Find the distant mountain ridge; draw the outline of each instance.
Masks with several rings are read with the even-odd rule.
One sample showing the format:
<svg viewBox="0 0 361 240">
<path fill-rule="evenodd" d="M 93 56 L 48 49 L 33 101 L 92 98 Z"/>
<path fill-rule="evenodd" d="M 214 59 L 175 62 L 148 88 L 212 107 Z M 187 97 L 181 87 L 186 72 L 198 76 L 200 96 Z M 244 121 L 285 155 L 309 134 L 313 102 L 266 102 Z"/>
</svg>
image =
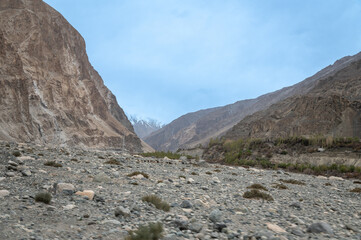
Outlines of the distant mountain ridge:
<svg viewBox="0 0 361 240">
<path fill-rule="evenodd" d="M 132 124 L 134 128 L 134 130 L 138 137 L 142 139 L 161 128 L 165 125 L 156 120 L 148 118 L 149 119 L 141 119 L 135 116 L 130 116 L 129 119 Z"/>
<path fill-rule="evenodd" d="M 357 55 L 344 57 L 313 75 L 301 82 L 289 87 L 286 87 L 277 91 L 263 95 L 255 99 L 244 100 L 228 105 L 221 107 L 203 110 L 196 112 L 184 115 L 157 131 L 145 138 L 145 141 L 154 148 L 158 150 L 169 150 L 174 151 L 180 148 L 191 148 L 200 144 L 204 144 L 208 142 L 210 138 L 219 137 L 225 135 L 230 129 L 233 133 L 235 129 L 231 130 L 239 122 L 246 117 L 260 111 L 265 110 L 272 105 L 291 97 L 295 97 L 304 95 L 314 90 L 317 85 L 321 84 L 322 80 L 333 76 L 343 69 L 346 68 L 361 59 L 361 53 L 355 54 Z M 228 135 L 234 138 L 239 134 Z M 190 119 L 186 116 L 197 116 Z"/>
</svg>

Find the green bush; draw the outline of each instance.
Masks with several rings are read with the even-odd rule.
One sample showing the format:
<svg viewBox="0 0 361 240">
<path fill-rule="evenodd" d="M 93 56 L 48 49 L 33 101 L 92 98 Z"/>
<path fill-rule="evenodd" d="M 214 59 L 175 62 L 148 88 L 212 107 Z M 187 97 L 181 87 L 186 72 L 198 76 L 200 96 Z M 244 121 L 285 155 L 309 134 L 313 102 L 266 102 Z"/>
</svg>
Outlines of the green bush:
<svg viewBox="0 0 361 240">
<path fill-rule="evenodd" d="M 260 191 L 256 189 L 251 189 L 253 190 L 248 191 L 243 194 L 243 197 L 249 199 L 262 199 L 268 201 L 274 201 L 273 197 L 270 195 L 266 193 Z"/>
<path fill-rule="evenodd" d="M 155 195 L 147 195 L 142 198 L 142 201 L 148 202 L 152 204 L 158 209 L 168 212 L 170 209 L 170 205 L 162 200 L 162 199 Z"/>
<path fill-rule="evenodd" d="M 267 191 L 269 190 L 262 185 L 260 184 L 252 184 L 252 185 L 247 187 L 247 188 L 251 189 L 255 189 Z"/>
<path fill-rule="evenodd" d="M 170 159 L 178 159 L 182 156 L 180 154 L 171 152 L 170 151 L 166 152 L 160 151 L 156 151 L 158 152 L 141 153 L 140 155 L 141 155 L 145 157 L 150 157 L 161 158 L 168 157 Z"/>
<path fill-rule="evenodd" d="M 36 193 L 35 200 L 37 202 L 42 202 L 46 204 L 49 204 L 52 198 L 51 194 L 47 192 L 41 192 L 37 194 Z"/>
<path fill-rule="evenodd" d="M 105 164 L 116 165 L 121 165 L 121 163 L 115 159 L 111 159 L 107 161 L 106 160 Z"/>
<path fill-rule="evenodd" d="M 15 151 L 11 154 L 13 154 L 13 156 L 18 157 L 22 156 L 21 155 L 20 151 Z"/>
<path fill-rule="evenodd" d="M 305 185 L 305 183 L 304 182 L 293 179 L 289 179 L 285 180 L 284 179 L 280 179 L 281 182 L 292 184 L 299 185 Z"/>
<path fill-rule="evenodd" d="M 158 240 L 162 238 L 163 236 L 163 227 L 161 223 L 157 222 L 158 223 L 150 223 L 146 226 L 140 226 L 137 230 L 133 232 L 129 232 L 130 235 L 125 239 L 130 240 Z"/>
<path fill-rule="evenodd" d="M 58 163 L 54 161 L 48 161 L 44 163 L 45 166 L 58 167 L 56 168 L 62 167 L 62 164 Z"/>
</svg>

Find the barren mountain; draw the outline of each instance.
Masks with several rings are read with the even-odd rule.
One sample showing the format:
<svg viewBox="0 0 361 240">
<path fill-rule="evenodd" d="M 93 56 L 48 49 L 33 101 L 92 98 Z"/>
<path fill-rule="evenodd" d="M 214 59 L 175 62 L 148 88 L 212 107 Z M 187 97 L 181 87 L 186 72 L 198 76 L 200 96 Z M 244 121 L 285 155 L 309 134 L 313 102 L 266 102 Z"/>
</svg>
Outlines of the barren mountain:
<svg viewBox="0 0 361 240">
<path fill-rule="evenodd" d="M 142 147 L 141 141 L 135 134 L 131 124 L 117 102 L 115 97 L 104 84 L 102 79 L 89 62 L 86 52 L 84 39 L 60 14 L 41 0 L 0 0 L 0 139 L 9 141 L 26 142 L 35 142 L 43 144 L 81 146 L 103 148 L 122 148 L 124 139 L 125 146 L 128 150 L 141 151 Z"/>
<path fill-rule="evenodd" d="M 179 148 L 189 148 L 206 143 L 212 138 L 222 136 L 245 117 L 262 110 L 266 109 L 272 105 L 288 98 L 300 96 L 308 93 L 323 79 L 333 76 L 341 70 L 349 66 L 355 61 L 361 59 L 361 53 L 357 54 L 358 55 L 345 57 L 337 61 L 332 65 L 328 66 L 311 77 L 295 85 L 270 93 L 261 96 L 255 99 L 245 100 L 221 107 L 199 111 L 190 114 L 197 117 L 190 118 L 185 115 L 175 120 L 156 132 L 145 138 L 145 141 L 154 148 L 158 150 L 176 150 Z"/>
<path fill-rule="evenodd" d="M 288 98 L 273 105 L 269 108 L 247 117 L 235 126 L 226 134 L 225 138 L 267 138 L 284 137 L 306 135 L 310 136 L 319 135 L 328 135 L 336 137 L 357 137 L 361 138 L 361 65 L 360 54 L 358 54 L 349 62 L 348 66 L 318 80 L 307 94 Z"/>
</svg>

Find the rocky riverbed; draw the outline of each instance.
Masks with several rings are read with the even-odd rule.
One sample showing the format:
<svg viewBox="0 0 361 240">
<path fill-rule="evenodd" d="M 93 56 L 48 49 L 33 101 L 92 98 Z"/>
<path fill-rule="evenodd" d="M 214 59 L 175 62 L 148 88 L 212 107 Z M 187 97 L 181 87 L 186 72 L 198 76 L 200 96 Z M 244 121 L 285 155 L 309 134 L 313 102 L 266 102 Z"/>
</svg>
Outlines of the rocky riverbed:
<svg viewBox="0 0 361 240">
<path fill-rule="evenodd" d="M 126 153 L 106 151 L 89 151 L 77 149 L 49 148 L 34 145 L 9 143 L 2 142 L 0 146 L 0 239 L 124 239 L 130 230 L 136 230 L 139 226 L 154 222 L 162 223 L 164 230 L 164 239 L 332 239 L 361 239 L 361 193 L 356 192 L 361 185 L 358 180 L 287 173 L 282 171 L 264 170 L 208 164 L 203 161 L 175 160 L 147 158 Z M 274 200 L 253 199 L 245 198 L 244 193 L 252 190 L 248 187 L 257 183 L 266 189 L 258 192 L 269 194 Z M 149 203 L 141 200 L 144 196 L 154 194 L 170 205 L 170 211 L 159 210 Z M 49 192 L 52 198 L 49 204 L 34 200 L 39 192 Z"/>
</svg>

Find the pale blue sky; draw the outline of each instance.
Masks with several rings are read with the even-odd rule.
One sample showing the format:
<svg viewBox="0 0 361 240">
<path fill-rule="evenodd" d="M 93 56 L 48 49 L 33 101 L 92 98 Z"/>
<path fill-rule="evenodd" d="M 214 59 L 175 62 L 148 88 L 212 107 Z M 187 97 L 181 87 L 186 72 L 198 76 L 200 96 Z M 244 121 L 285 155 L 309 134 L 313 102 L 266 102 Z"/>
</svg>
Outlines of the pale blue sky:
<svg viewBox="0 0 361 240">
<path fill-rule="evenodd" d="M 184 114 L 202 109 L 229 104 L 236 101 L 255 97 L 296 83 L 312 75 L 341 57 L 358 53 L 361 49 L 361 1 L 355 0 L 193 0 L 44 0 L 61 13 L 80 33 L 86 41 L 88 55 L 91 63 L 100 74 L 108 88 L 116 95 L 119 105 L 129 114 L 145 118 L 149 117 L 167 123 Z"/>
</svg>

